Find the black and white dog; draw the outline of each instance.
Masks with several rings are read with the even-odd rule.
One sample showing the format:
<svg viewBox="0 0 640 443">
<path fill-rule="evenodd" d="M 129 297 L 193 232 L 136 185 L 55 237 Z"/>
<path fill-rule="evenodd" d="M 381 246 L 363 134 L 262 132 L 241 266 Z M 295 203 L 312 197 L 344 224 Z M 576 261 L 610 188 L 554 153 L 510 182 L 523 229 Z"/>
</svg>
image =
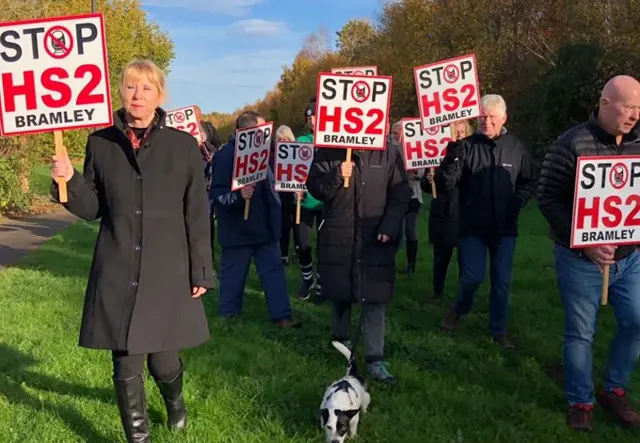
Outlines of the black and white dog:
<svg viewBox="0 0 640 443">
<path fill-rule="evenodd" d="M 326 390 L 320 408 L 320 425 L 325 431 L 327 443 L 343 443 L 347 436 L 356 437 L 360 415 L 366 412 L 371 400 L 366 388 L 366 383 L 359 375 L 355 361 L 348 368 L 346 376 L 330 385 Z M 332 341 L 333 346 L 350 361 L 351 357 L 351 352 L 345 345 L 338 341 Z"/>
</svg>

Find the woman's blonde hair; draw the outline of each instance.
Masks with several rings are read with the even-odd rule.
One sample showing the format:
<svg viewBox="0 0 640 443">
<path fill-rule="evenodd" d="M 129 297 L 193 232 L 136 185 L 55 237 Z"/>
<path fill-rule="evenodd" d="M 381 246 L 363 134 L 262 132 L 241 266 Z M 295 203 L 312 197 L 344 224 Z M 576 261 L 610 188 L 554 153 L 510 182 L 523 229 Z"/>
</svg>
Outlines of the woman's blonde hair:
<svg viewBox="0 0 640 443">
<path fill-rule="evenodd" d="M 285 125 L 282 125 L 277 128 L 275 139 L 277 140 L 282 139 L 292 142 L 295 141 L 295 136 L 293 132 L 289 127 Z"/>
<path fill-rule="evenodd" d="M 472 135 L 473 131 L 472 127 L 468 120 L 463 120 L 465 121 L 460 121 L 453 124 L 454 125 L 462 124 L 464 128 L 464 134 L 462 134 L 459 128 L 456 128 L 457 136 L 458 141 L 459 139 L 467 137 L 471 135 Z"/>
<path fill-rule="evenodd" d="M 154 86 L 158 89 L 159 95 L 163 98 L 165 97 L 166 79 L 164 72 L 156 65 L 152 61 L 143 59 L 138 59 L 132 61 L 126 65 L 122 72 L 120 80 L 120 98 L 123 103 L 124 99 L 126 87 L 126 82 L 131 79 L 138 80 L 145 78 Z"/>
</svg>

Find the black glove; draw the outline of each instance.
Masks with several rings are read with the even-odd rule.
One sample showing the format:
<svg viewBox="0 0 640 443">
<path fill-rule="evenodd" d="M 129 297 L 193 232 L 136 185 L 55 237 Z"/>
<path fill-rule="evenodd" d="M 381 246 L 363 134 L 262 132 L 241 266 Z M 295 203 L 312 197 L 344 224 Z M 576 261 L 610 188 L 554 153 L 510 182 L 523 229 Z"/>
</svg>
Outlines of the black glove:
<svg viewBox="0 0 640 443">
<path fill-rule="evenodd" d="M 460 157 L 462 154 L 462 144 L 459 142 L 451 142 L 447 145 L 446 150 L 446 157 L 453 159 Z"/>
</svg>

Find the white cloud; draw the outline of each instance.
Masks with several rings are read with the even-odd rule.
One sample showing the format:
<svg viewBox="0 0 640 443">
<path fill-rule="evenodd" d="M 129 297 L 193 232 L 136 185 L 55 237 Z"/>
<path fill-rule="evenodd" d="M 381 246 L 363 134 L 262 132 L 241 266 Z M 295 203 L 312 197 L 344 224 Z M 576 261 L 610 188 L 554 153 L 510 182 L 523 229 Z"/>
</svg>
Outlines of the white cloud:
<svg viewBox="0 0 640 443">
<path fill-rule="evenodd" d="M 150 6 L 187 9 L 204 12 L 225 14 L 231 16 L 246 16 L 252 7 L 261 4 L 264 0 L 143 0 L 143 6 Z"/>
<path fill-rule="evenodd" d="M 246 20 L 242 20 L 235 22 L 232 26 L 232 30 L 250 36 L 259 36 L 264 37 L 281 35 L 289 30 L 285 22 L 270 21 L 261 19 L 248 19 Z"/>
</svg>

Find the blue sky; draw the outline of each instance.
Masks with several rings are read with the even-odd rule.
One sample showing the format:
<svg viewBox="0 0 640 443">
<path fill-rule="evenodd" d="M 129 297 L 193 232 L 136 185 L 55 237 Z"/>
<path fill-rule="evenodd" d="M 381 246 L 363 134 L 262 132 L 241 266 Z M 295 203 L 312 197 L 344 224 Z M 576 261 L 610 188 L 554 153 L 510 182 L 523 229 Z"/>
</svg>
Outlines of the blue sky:
<svg viewBox="0 0 640 443">
<path fill-rule="evenodd" d="M 142 0 L 143 7 L 151 20 L 155 21 L 163 30 L 167 31 L 174 42 L 176 55 L 168 78 L 169 96 L 165 105 L 167 109 L 195 104 L 199 104 L 205 114 L 213 111 L 230 112 L 263 96 L 279 79 L 284 64 L 291 64 L 305 37 L 320 27 L 325 27 L 335 43 L 335 32 L 351 18 L 373 18 L 380 10 L 384 0 Z"/>
</svg>

